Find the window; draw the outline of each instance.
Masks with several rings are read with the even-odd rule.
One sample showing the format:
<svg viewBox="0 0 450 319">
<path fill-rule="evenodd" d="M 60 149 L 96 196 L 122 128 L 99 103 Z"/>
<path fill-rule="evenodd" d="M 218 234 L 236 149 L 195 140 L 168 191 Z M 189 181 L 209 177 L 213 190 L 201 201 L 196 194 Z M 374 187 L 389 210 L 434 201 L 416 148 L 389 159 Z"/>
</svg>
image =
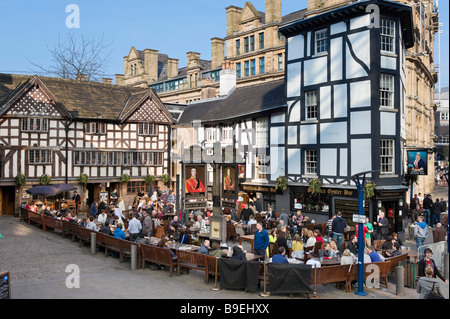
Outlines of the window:
<svg viewBox="0 0 450 319">
<path fill-rule="evenodd" d="M 48 130 L 48 121 L 47 119 L 39 118 L 23 118 L 22 121 L 22 131 L 25 132 L 47 132 Z"/>
<path fill-rule="evenodd" d="M 284 41 L 285 39 L 285 37 L 280 33 L 282 32 L 278 32 L 278 37 L 280 41 Z"/>
<path fill-rule="evenodd" d="M 236 41 L 236 55 L 240 55 L 240 39 L 239 39 L 237 40 Z"/>
<path fill-rule="evenodd" d="M 251 36 L 250 37 L 250 51 L 255 51 L 255 36 L 253 35 Z"/>
<path fill-rule="evenodd" d="M 241 79 L 241 63 L 237 63 L 236 66 L 236 70 L 238 80 L 240 77 Z"/>
<path fill-rule="evenodd" d="M 317 174 L 317 151 L 315 150 L 306 150 L 305 153 L 305 173 L 308 174 Z"/>
<path fill-rule="evenodd" d="M 263 57 L 264 58 L 260 58 L 259 61 L 259 72 L 260 74 L 264 74 L 265 72 L 265 58 Z"/>
<path fill-rule="evenodd" d="M 393 108 L 394 106 L 394 76 L 392 75 L 385 74 L 381 74 L 380 79 L 380 106 L 389 108 Z"/>
<path fill-rule="evenodd" d="M 316 91 L 308 91 L 310 92 L 305 92 L 305 119 L 308 120 L 316 120 L 318 117 L 317 99 L 317 95 Z"/>
<path fill-rule="evenodd" d="M 207 128 L 206 127 L 205 132 L 206 141 L 215 142 L 216 140 L 216 129 L 214 128 Z"/>
<path fill-rule="evenodd" d="M 283 70 L 283 54 L 281 53 L 279 54 L 278 55 L 278 70 Z"/>
<path fill-rule="evenodd" d="M 393 174 L 394 172 L 394 140 L 388 139 L 384 139 L 380 140 L 380 173 L 385 174 Z"/>
<path fill-rule="evenodd" d="M 389 52 L 391 53 L 395 53 L 395 22 L 392 20 L 385 19 L 381 19 L 381 32 L 380 30 L 381 36 L 381 51 Z"/>
<path fill-rule="evenodd" d="M 28 152 L 29 157 L 28 158 L 28 163 L 31 164 L 51 164 L 52 162 L 52 152 L 51 150 L 39 149 L 32 149 L 28 150 Z"/>
<path fill-rule="evenodd" d="M 155 90 L 156 93 L 159 93 L 164 91 L 164 84 L 162 83 L 158 83 L 160 84 L 156 84 L 149 87 L 154 90 Z"/>
<path fill-rule="evenodd" d="M 262 32 L 263 33 L 259 33 L 259 49 L 264 49 L 264 33 Z"/>
<path fill-rule="evenodd" d="M 116 151 L 113 151 L 108 153 L 108 161 L 109 165 L 114 166 L 120 165 L 120 152 Z"/>
<path fill-rule="evenodd" d="M 138 134 L 141 135 L 157 135 L 157 125 L 152 123 L 139 123 L 138 126 Z"/>
<path fill-rule="evenodd" d="M 145 184 L 145 182 L 144 181 L 140 181 L 136 182 L 132 181 L 134 182 L 128 182 L 127 185 L 127 192 L 128 194 L 147 193 L 149 186 Z"/>
<path fill-rule="evenodd" d="M 317 54 L 321 53 L 326 52 L 328 51 L 328 47 L 327 30 L 325 29 L 323 30 L 322 30 L 315 32 L 315 53 Z"/>
<path fill-rule="evenodd" d="M 106 123 L 90 122 L 84 124 L 85 128 L 85 134 L 106 134 Z"/>
<path fill-rule="evenodd" d="M 440 120 L 447 121 L 449 120 L 449 112 L 441 112 L 440 115 Z"/>
<path fill-rule="evenodd" d="M 244 74 L 246 77 L 249 76 L 249 61 L 245 61 L 244 64 Z"/>
<path fill-rule="evenodd" d="M 258 118 L 260 119 L 256 119 L 256 145 L 259 146 L 266 147 L 268 143 L 268 119 L 266 118 Z"/>
<path fill-rule="evenodd" d="M 255 179 L 267 180 L 267 165 L 268 159 L 266 155 L 267 154 L 263 154 L 257 153 L 255 157 Z"/>
<path fill-rule="evenodd" d="M 233 127 L 231 126 L 224 126 L 222 129 L 222 138 L 223 142 L 230 143 L 233 141 Z"/>
<path fill-rule="evenodd" d="M 251 74 L 252 76 L 256 75 L 256 60 L 254 59 L 252 60 L 251 61 Z"/>
<path fill-rule="evenodd" d="M 244 52 L 247 53 L 249 52 L 249 39 L 250 38 L 246 37 L 244 39 Z"/>
</svg>

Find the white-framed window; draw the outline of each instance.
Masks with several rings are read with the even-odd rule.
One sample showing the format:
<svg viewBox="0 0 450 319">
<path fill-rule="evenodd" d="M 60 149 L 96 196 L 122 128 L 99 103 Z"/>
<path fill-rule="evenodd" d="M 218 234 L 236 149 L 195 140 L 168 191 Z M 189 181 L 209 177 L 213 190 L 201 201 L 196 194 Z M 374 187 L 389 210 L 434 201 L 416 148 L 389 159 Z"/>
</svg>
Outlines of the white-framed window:
<svg viewBox="0 0 450 319">
<path fill-rule="evenodd" d="M 381 74 L 380 77 L 380 106 L 388 108 L 394 108 L 394 77 L 393 75 L 385 74 Z"/>
<path fill-rule="evenodd" d="M 395 21 L 387 19 L 381 19 L 381 51 L 392 53 L 395 53 Z"/>
<path fill-rule="evenodd" d="M 380 142 L 380 173 L 383 174 L 391 174 L 395 173 L 394 158 L 394 147 L 395 141 L 392 139 L 381 139 Z"/>
<path fill-rule="evenodd" d="M 449 112 L 440 112 L 440 120 L 447 121 L 449 120 Z"/>
<path fill-rule="evenodd" d="M 317 91 L 308 91 L 310 92 L 305 92 L 305 119 L 308 120 L 316 120 L 318 117 L 317 96 Z"/>
<path fill-rule="evenodd" d="M 209 128 L 205 128 L 205 140 L 208 142 L 215 142 L 216 140 L 216 128 L 214 127 L 207 127 Z"/>
<path fill-rule="evenodd" d="M 111 166 L 116 166 L 121 164 L 121 158 L 120 153 L 122 152 L 116 151 L 112 151 L 108 153 L 108 164 Z"/>
<path fill-rule="evenodd" d="M 52 150 L 44 149 L 29 149 L 28 152 L 28 163 L 31 164 L 51 164 L 52 162 Z"/>
<path fill-rule="evenodd" d="M 267 168 L 268 158 L 266 154 L 257 153 L 255 157 L 255 179 L 264 180 L 268 179 L 267 178 Z"/>
<path fill-rule="evenodd" d="M 85 134 L 106 134 L 106 123 L 94 122 L 88 122 L 84 124 L 85 130 Z"/>
<path fill-rule="evenodd" d="M 266 147 L 268 144 L 268 118 L 264 117 L 266 118 L 260 118 L 256 119 L 255 125 L 256 137 L 256 144 L 257 146 Z"/>
<path fill-rule="evenodd" d="M 107 154 L 106 152 L 92 151 L 74 151 L 74 162 L 73 160 L 74 165 L 106 165 L 107 163 Z"/>
<path fill-rule="evenodd" d="M 317 173 L 317 150 L 305 150 L 305 174 L 316 175 Z"/>
<path fill-rule="evenodd" d="M 224 126 L 222 129 L 222 139 L 224 143 L 232 143 L 233 139 L 233 126 Z"/>
<path fill-rule="evenodd" d="M 48 120 L 44 118 L 23 118 L 22 121 L 22 131 L 27 132 L 47 132 L 48 130 Z"/>
<path fill-rule="evenodd" d="M 157 135 L 157 125 L 153 123 L 139 123 L 138 126 L 138 134 L 141 135 Z"/>
<path fill-rule="evenodd" d="M 327 33 L 327 29 L 323 29 L 315 32 L 315 54 L 318 54 L 323 53 L 328 51 L 328 44 Z"/>
</svg>

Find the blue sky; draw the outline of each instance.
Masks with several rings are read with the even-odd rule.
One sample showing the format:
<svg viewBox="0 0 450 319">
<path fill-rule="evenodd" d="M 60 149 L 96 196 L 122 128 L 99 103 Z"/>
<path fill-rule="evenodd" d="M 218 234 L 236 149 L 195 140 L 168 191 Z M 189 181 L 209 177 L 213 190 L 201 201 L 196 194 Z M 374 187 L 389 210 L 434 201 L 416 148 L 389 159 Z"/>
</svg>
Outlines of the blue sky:
<svg viewBox="0 0 450 319">
<path fill-rule="evenodd" d="M 201 58 L 210 60 L 211 56 L 211 37 L 226 37 L 226 7 L 232 5 L 243 7 L 246 1 L 241 0 L 110 0 L 0 0 L 0 30 L 1 34 L 0 57 L 0 73 L 23 73 L 30 74 L 35 69 L 29 61 L 44 65 L 51 65 L 51 59 L 47 49 L 57 42 L 59 35 L 62 39 L 69 31 L 78 36 L 103 38 L 106 43 L 112 42 L 111 62 L 106 70 L 110 77 L 123 73 L 123 58 L 133 46 L 141 50 L 148 48 L 157 50 L 179 60 L 179 67 L 186 66 L 186 52 L 193 51 L 201 53 Z M 444 31 L 441 39 L 442 47 L 441 55 L 442 67 L 442 86 L 448 86 L 449 18 L 449 0 L 440 0 L 440 17 Z M 66 19 L 69 14 L 65 11 L 68 4 L 76 4 L 80 9 L 80 29 L 70 29 L 66 28 Z M 283 15 L 306 8 L 306 0 L 283 0 Z M 260 11 L 265 11 L 265 0 L 252 0 L 253 5 Z"/>
</svg>

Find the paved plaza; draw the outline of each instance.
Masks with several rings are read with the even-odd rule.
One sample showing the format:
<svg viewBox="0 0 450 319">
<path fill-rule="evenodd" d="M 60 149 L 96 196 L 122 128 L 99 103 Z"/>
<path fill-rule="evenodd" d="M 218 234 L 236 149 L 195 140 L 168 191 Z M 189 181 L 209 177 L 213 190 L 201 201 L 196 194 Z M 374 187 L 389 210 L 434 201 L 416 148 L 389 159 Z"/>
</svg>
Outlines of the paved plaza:
<svg viewBox="0 0 450 319">
<path fill-rule="evenodd" d="M 210 289 L 214 284 L 214 277 L 209 284 L 205 284 L 203 272 L 192 270 L 179 276 L 169 277 L 169 270 L 152 270 L 148 268 L 132 271 L 129 259 L 122 263 L 117 259 L 110 256 L 106 257 L 102 251 L 92 256 L 89 246 L 79 247 L 79 242 L 73 242 L 68 238 L 62 238 L 61 233 L 57 231 L 51 231 L 43 232 L 37 225 L 29 225 L 25 222 L 20 222 L 18 218 L 3 215 L 0 219 L 0 233 L 4 238 L 0 240 L 0 272 L 9 271 L 12 285 L 11 295 L 15 299 L 77 299 L 81 298 L 92 299 L 97 298 L 128 299 L 202 299 L 206 300 L 221 299 L 254 299 L 264 300 L 287 299 L 307 299 L 306 295 L 296 294 L 292 296 L 279 294 L 264 298 L 260 296 L 258 292 L 251 292 L 224 290 L 214 291 Z M 404 287 L 404 296 L 396 296 L 396 274 L 389 275 L 389 289 L 385 289 L 383 285 L 378 289 L 366 289 L 368 296 L 362 297 L 336 288 L 334 284 L 317 286 L 318 296 L 322 299 L 418 299 L 418 295 L 414 289 Z M 66 287 L 66 278 L 73 272 L 65 270 L 68 265 L 77 265 L 80 270 L 80 287 L 70 289 Z M 448 284 L 444 284 L 447 299 L 449 290 Z M 415 245 L 412 241 L 406 240 L 406 245 Z M 244 248 L 250 250 L 249 244 L 244 242 Z M 353 293 L 358 288 L 353 288 Z"/>
</svg>

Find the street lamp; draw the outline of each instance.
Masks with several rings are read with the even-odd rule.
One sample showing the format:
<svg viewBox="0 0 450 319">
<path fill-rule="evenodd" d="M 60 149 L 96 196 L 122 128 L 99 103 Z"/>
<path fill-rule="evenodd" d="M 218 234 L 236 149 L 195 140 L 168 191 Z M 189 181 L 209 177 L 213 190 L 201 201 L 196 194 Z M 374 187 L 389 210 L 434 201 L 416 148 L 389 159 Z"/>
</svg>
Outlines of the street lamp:
<svg viewBox="0 0 450 319">
<path fill-rule="evenodd" d="M 364 235 L 364 225 L 365 219 L 363 201 L 364 203 L 364 184 L 365 186 L 366 175 L 380 171 L 378 170 L 374 170 L 372 171 L 367 171 L 355 174 L 352 178 L 356 185 L 358 193 L 358 215 L 353 217 L 359 217 L 358 220 L 359 227 L 358 228 L 358 291 L 355 292 L 356 295 L 365 296 L 368 294 L 364 290 L 364 244 L 365 240 Z M 362 182 L 360 179 L 361 176 Z"/>
</svg>

